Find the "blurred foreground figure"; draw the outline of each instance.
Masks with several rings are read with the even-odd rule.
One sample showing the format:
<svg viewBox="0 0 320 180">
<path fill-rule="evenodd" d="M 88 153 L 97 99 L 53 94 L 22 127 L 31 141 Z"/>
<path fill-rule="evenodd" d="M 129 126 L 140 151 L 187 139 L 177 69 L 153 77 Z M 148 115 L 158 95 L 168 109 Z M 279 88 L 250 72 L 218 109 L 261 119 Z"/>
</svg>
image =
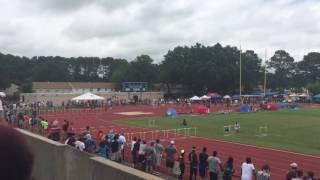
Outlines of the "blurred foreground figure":
<svg viewBox="0 0 320 180">
<path fill-rule="evenodd" d="M 0 162 L 0 180 L 31 180 L 31 175 L 33 163 L 33 155 L 31 151 L 27 145 L 23 137 L 19 132 L 12 128 L 5 126 L 0 125 Z"/>
</svg>

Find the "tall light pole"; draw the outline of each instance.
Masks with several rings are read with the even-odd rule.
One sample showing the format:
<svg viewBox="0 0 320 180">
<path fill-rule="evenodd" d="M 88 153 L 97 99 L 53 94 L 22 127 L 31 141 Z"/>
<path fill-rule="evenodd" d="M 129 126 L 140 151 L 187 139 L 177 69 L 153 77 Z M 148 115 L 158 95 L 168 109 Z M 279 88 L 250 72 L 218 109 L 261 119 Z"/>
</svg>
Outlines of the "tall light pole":
<svg viewBox="0 0 320 180">
<path fill-rule="evenodd" d="M 240 64 L 239 62 L 240 66 L 240 73 L 239 71 L 240 75 L 239 74 L 240 79 L 239 80 L 240 84 L 239 89 L 240 87 L 239 91 L 240 99 L 241 101 L 242 89 L 242 57 L 241 52 L 242 54 L 241 46 L 240 44 Z"/>
<path fill-rule="evenodd" d="M 266 68 L 267 64 L 267 50 L 265 50 L 265 59 L 264 74 L 264 98 L 266 95 L 266 84 L 267 70 Z"/>
</svg>

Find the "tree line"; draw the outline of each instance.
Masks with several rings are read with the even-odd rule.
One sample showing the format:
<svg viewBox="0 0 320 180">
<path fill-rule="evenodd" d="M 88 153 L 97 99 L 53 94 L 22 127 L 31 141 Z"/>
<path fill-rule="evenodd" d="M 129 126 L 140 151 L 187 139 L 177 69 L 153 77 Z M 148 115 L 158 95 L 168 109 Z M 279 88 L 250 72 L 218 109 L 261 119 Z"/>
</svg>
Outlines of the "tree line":
<svg viewBox="0 0 320 180">
<path fill-rule="evenodd" d="M 57 56 L 38 56 L 29 58 L 0 53 L 0 89 L 7 88 L 12 82 L 21 86 L 22 91 L 30 91 L 30 86 L 32 81 L 53 81 L 57 82 L 68 81 L 87 82 L 85 81 L 98 82 L 113 82 L 119 84 L 126 81 L 143 82 L 148 82 L 149 84 L 162 83 L 170 90 L 170 87 L 179 84 L 191 93 L 203 93 L 211 91 L 223 93 L 235 93 L 239 92 L 239 83 L 240 51 L 237 47 L 229 46 L 221 46 L 219 43 L 212 46 L 206 46 L 198 43 L 192 46 L 178 46 L 166 53 L 160 63 L 155 63 L 151 57 L 147 55 L 140 55 L 131 61 L 109 57 L 104 58 L 92 57 L 73 57 L 69 58 Z M 268 60 L 266 64 L 262 63 L 262 59 L 252 50 L 241 51 L 242 65 L 242 83 L 243 91 L 248 93 L 259 86 L 263 85 L 265 70 L 267 73 L 267 89 L 280 90 L 291 88 L 297 88 L 308 87 L 315 92 L 320 90 L 319 86 L 320 74 L 320 53 L 316 52 L 311 52 L 304 56 L 302 60 L 296 61 L 289 53 L 284 50 L 277 50 L 272 57 Z"/>
</svg>

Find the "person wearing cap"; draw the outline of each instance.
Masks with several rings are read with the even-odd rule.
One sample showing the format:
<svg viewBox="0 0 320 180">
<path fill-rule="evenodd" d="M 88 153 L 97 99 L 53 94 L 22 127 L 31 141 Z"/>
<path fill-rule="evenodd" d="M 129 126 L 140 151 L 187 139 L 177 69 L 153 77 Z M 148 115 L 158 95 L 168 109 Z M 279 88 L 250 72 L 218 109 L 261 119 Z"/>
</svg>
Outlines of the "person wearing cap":
<svg viewBox="0 0 320 180">
<path fill-rule="evenodd" d="M 170 142 L 170 145 L 166 148 L 165 153 L 166 151 L 166 165 L 168 172 L 172 172 L 174 164 L 175 157 L 174 159 L 174 157 L 177 151 L 176 148 L 175 143 L 172 139 Z"/>
<path fill-rule="evenodd" d="M 297 163 L 293 162 L 295 163 L 292 163 L 290 164 L 291 170 L 287 173 L 286 178 L 288 180 L 290 180 L 297 177 L 298 166 Z"/>
<path fill-rule="evenodd" d="M 185 157 L 184 159 L 185 152 L 183 148 L 180 152 L 180 155 L 178 161 L 179 162 L 180 174 L 178 178 L 180 180 L 182 180 L 184 175 L 185 169 Z"/>
<path fill-rule="evenodd" d="M 194 179 L 196 180 L 197 176 L 198 162 L 198 160 L 196 152 L 196 148 L 194 147 L 192 147 L 192 152 L 190 152 L 188 157 L 190 164 L 190 171 L 189 180 L 193 180 L 192 179 L 194 175 Z"/>
</svg>

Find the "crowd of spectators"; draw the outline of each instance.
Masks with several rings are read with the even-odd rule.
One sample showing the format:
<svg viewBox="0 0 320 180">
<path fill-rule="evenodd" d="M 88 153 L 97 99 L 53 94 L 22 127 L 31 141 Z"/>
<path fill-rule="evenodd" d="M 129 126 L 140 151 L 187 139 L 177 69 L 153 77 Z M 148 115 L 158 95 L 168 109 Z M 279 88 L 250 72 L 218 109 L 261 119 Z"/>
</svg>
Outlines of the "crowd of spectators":
<svg viewBox="0 0 320 180">
<path fill-rule="evenodd" d="M 220 178 L 227 180 L 231 180 L 236 174 L 237 167 L 234 167 L 234 160 L 232 156 L 228 157 L 227 161 L 223 163 L 218 156 L 218 152 L 213 150 L 210 156 L 205 146 L 198 155 L 196 147 L 192 147 L 190 152 L 186 157 L 184 148 L 179 150 L 172 139 L 168 146 L 164 147 L 158 138 L 154 141 L 148 141 L 135 137 L 131 142 L 127 142 L 123 132 L 118 133 L 113 131 L 112 129 L 107 132 L 100 131 L 95 136 L 91 131 L 91 129 L 88 125 L 83 132 L 77 135 L 73 123 L 65 120 L 61 126 L 57 120 L 50 121 L 38 115 L 37 114 L 36 108 L 32 108 L 30 116 L 22 111 L 17 111 L 13 113 L 10 111 L 4 111 L 4 117 L 8 124 L 17 127 L 30 130 L 31 131 L 48 137 L 53 140 L 63 142 L 81 151 L 85 151 L 89 153 L 95 153 L 101 156 L 116 162 L 121 162 L 125 160 L 125 147 L 130 148 L 131 156 L 126 161 L 132 161 L 133 167 L 149 173 L 156 173 L 160 171 L 161 163 L 164 159 L 168 175 L 175 176 L 179 179 L 184 179 L 186 167 L 189 167 L 189 180 L 200 178 L 214 180 Z M 272 176 L 270 167 L 266 164 L 262 166 L 260 170 L 256 170 L 251 158 L 247 157 L 239 168 L 240 170 L 237 175 L 241 177 L 241 180 L 252 180 L 253 176 L 257 180 L 270 180 Z M 295 162 L 289 165 L 291 168 L 285 178 L 288 180 L 318 180 L 312 172 L 303 173 Z"/>
</svg>

